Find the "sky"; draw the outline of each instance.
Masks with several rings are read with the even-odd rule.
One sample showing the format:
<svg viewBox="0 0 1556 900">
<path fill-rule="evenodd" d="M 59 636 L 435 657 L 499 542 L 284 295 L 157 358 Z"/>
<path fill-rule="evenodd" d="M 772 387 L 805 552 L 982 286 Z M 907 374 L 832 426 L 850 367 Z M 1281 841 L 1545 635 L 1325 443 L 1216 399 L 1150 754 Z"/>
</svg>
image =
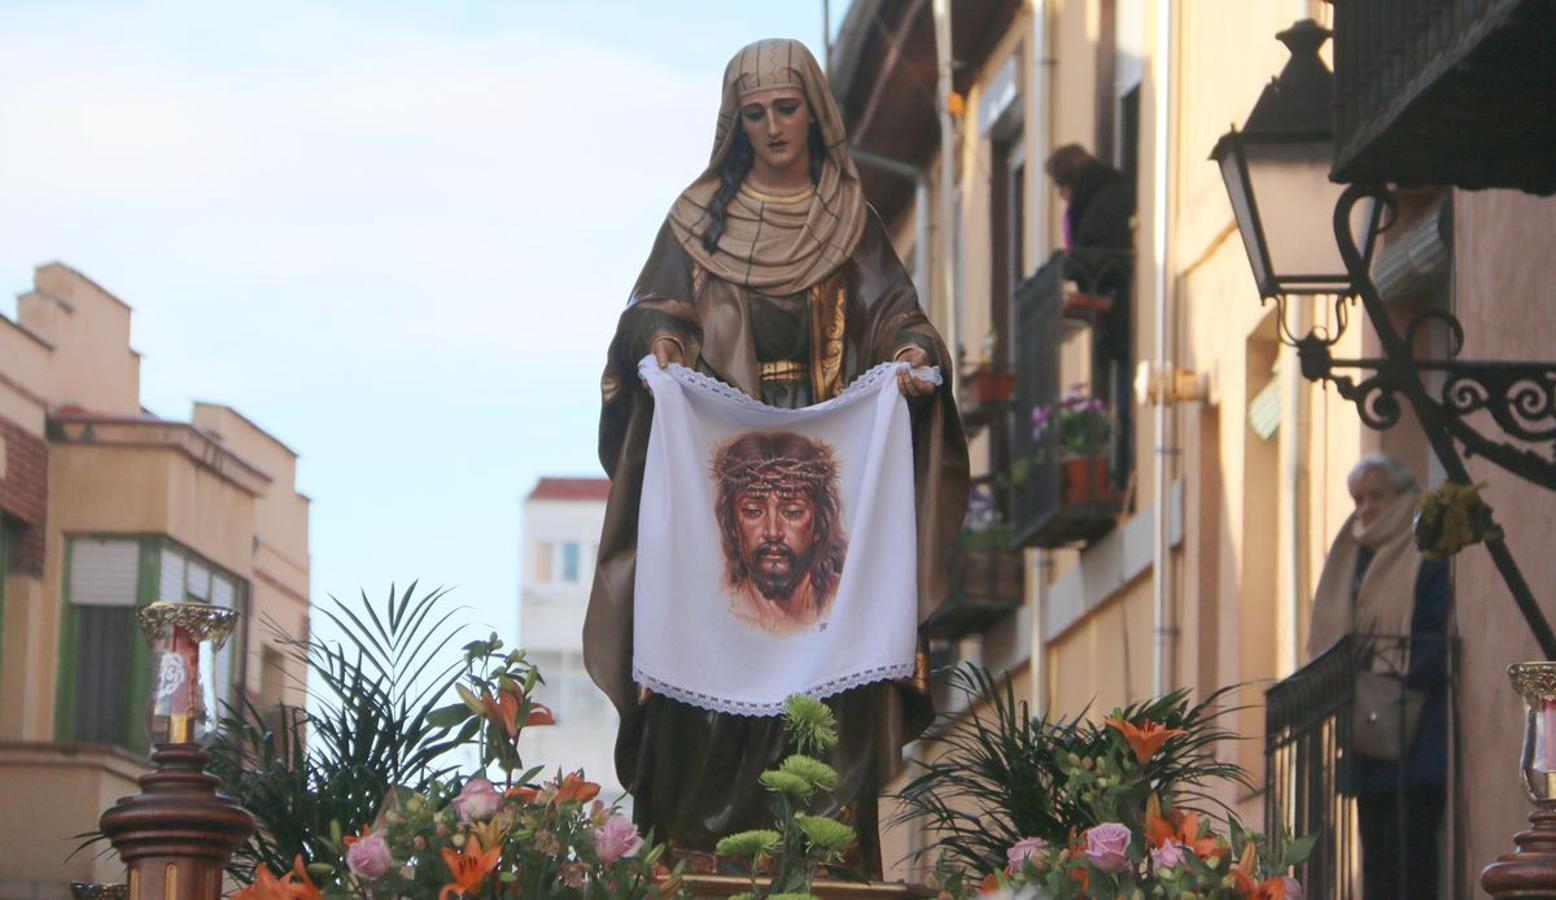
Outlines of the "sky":
<svg viewBox="0 0 1556 900">
<path fill-rule="evenodd" d="M 601 475 L 595 451 L 599 375 L 615 320 L 671 200 L 707 163 L 724 64 L 747 41 L 797 36 L 820 54 L 821 0 L 769 2 L 415 2 L 407 0 L 99 2 L 0 0 L 0 297 L 0 311 L 11 316 L 38 263 L 62 260 L 134 307 L 132 345 L 142 353 L 142 404 L 157 416 L 187 420 L 193 399 L 230 404 L 301 454 L 297 487 L 310 497 L 313 601 L 409 582 L 451 586 L 473 622 L 512 637 L 517 616 L 520 502 L 541 475 Z"/>
</svg>

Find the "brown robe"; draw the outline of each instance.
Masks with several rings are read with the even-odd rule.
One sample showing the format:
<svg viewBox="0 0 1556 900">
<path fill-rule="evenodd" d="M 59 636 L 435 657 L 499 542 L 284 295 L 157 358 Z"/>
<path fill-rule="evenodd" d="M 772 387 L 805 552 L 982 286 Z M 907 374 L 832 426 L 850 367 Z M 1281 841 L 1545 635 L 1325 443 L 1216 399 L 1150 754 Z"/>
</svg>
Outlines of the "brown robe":
<svg viewBox="0 0 1556 900">
<path fill-rule="evenodd" d="M 690 365 L 759 399 L 790 406 L 760 376 L 760 360 L 751 327 L 752 289 L 707 273 L 692 260 L 668 223 L 661 230 L 617 327 L 603 379 L 599 453 L 612 484 L 584 634 L 585 662 L 594 681 L 608 694 L 622 718 L 615 752 L 618 778 L 634 793 L 634 817 L 642 828 L 684 850 L 709 850 L 721 835 L 771 825 L 767 795 L 755 779 L 787 754 L 780 719 L 717 713 L 641 692 L 631 679 L 635 553 L 641 483 L 653 405 L 635 372 L 653 337 L 670 334 L 684 345 Z M 959 531 L 967 501 L 968 469 L 966 446 L 950 385 L 949 354 L 916 300 L 916 292 L 872 209 L 846 262 L 798 296 L 808 310 L 809 387 L 796 398 L 826 399 L 864 372 L 911 344 L 922 348 L 948 379 L 931 397 L 910 401 L 914 454 L 920 623 L 933 613 L 945 593 L 944 552 Z M 870 684 L 827 699 L 839 721 L 840 743 L 830 760 L 840 773 L 835 808 L 861 832 L 858 862 L 869 875 L 880 871 L 875 795 L 901 765 L 901 747 L 927 727 L 934 714 L 922 676 L 907 682 Z"/>
</svg>

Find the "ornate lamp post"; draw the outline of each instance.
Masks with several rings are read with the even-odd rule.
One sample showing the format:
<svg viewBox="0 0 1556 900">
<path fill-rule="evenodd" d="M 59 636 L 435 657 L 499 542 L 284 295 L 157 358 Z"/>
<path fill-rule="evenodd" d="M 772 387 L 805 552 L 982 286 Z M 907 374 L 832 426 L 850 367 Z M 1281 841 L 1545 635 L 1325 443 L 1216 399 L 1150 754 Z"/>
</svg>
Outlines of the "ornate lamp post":
<svg viewBox="0 0 1556 900">
<path fill-rule="evenodd" d="M 1448 312 L 1424 311 L 1401 334 L 1390 319 L 1370 274 L 1374 239 L 1392 223 L 1395 195 L 1383 185 L 1336 185 L 1327 180 L 1332 154 L 1332 76 L 1317 54 L 1330 32 L 1306 19 L 1277 36 L 1293 53 L 1279 77 L 1266 87 L 1242 131 L 1234 128 L 1217 143 L 1211 157 L 1220 167 L 1261 297 L 1277 304 L 1280 340 L 1296 348 L 1304 377 L 1333 383 L 1341 396 L 1355 404 L 1364 423 L 1380 431 L 1396 424 L 1408 402 L 1450 481 L 1471 484 L 1457 445 L 1526 479 L 1556 490 L 1556 454 L 1544 455 L 1481 435 L 1466 419 L 1486 410 L 1507 435 L 1526 442 L 1549 442 L 1556 450 L 1556 364 L 1458 359 L 1464 329 Z M 1556 660 L 1556 637 L 1503 539 L 1487 538 L 1486 546 L 1545 657 Z M 1347 329 L 1349 309 L 1359 300 L 1384 352 L 1379 358 L 1336 359 L 1330 351 Z M 1287 304 L 1307 297 L 1324 297 L 1334 302 L 1336 328 L 1293 333 L 1287 322 Z M 1445 359 L 1417 359 L 1413 349 L 1417 331 L 1434 320 L 1447 326 L 1451 343 Z M 1423 378 L 1425 371 L 1443 375 L 1442 387 L 1429 391 Z M 1332 242 L 1324 235 L 1325 212 L 1331 210 Z M 1359 377 L 1339 373 L 1357 369 Z"/>
<path fill-rule="evenodd" d="M 206 716 L 200 675 L 199 648 L 203 642 L 218 650 L 234 628 L 236 613 L 206 604 L 159 602 L 142 609 L 138 622 L 153 648 L 153 689 L 147 708 L 154 749 L 151 758 L 155 770 L 139 779 L 142 793 L 121 799 L 101 816 L 99 826 L 127 865 L 131 900 L 215 900 L 221 896 L 223 870 L 232 853 L 253 832 L 253 818 L 241 807 L 216 793 L 217 779 L 202 770 L 210 757 L 200 742 L 205 730 Z"/>
</svg>

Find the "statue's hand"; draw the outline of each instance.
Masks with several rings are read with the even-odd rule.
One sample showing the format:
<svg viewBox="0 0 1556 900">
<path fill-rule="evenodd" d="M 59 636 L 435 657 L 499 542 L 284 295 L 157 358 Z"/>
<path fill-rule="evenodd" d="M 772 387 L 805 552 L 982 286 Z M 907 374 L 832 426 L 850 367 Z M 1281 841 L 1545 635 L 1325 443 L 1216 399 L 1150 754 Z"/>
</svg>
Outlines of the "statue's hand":
<svg viewBox="0 0 1556 900">
<path fill-rule="evenodd" d="M 905 397 L 912 398 L 926 397 L 934 393 L 937 385 L 911 375 L 911 369 L 926 367 L 931 364 L 928 354 L 919 346 L 908 346 L 899 351 L 894 357 L 895 361 L 908 363 L 910 368 L 898 371 L 898 382 L 900 391 Z"/>
<path fill-rule="evenodd" d="M 684 346 L 676 338 L 664 335 L 653 338 L 650 347 L 650 351 L 654 356 L 661 369 L 672 363 L 684 366 L 686 365 Z"/>
<path fill-rule="evenodd" d="M 650 340 L 650 350 L 661 370 L 672 363 L 686 366 L 685 351 L 683 346 L 678 339 L 667 335 L 659 335 Z M 644 387 L 652 392 L 646 380 L 642 380 Z"/>
</svg>

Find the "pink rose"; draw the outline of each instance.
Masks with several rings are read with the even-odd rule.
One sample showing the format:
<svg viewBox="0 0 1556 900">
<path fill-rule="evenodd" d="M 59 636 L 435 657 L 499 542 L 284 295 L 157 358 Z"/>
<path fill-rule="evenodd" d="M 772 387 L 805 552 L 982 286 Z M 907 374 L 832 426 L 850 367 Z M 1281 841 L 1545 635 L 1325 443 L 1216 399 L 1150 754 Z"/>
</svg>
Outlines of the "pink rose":
<svg viewBox="0 0 1556 900">
<path fill-rule="evenodd" d="M 1160 847 L 1153 848 L 1149 851 L 1153 869 L 1158 871 L 1174 867 L 1183 863 L 1188 856 L 1184 844 L 1168 837 Z"/>
<path fill-rule="evenodd" d="M 383 831 L 372 833 L 352 843 L 346 855 L 349 870 L 358 877 L 369 880 L 376 879 L 390 869 L 394 863 Z"/>
<path fill-rule="evenodd" d="M 1122 871 L 1131 865 L 1127 853 L 1132 837 L 1130 830 L 1121 823 L 1102 823 L 1090 829 L 1085 833 L 1086 841 L 1085 855 L 1092 865 L 1100 870 L 1110 872 Z"/>
<path fill-rule="evenodd" d="M 1047 849 L 1048 845 L 1042 838 L 1028 837 L 1018 841 L 1007 850 L 1007 864 L 1006 873 L 1013 876 L 1020 872 L 1026 859 L 1038 853 Z"/>
<path fill-rule="evenodd" d="M 614 815 L 601 827 L 593 831 L 594 850 L 604 863 L 613 863 L 622 858 L 634 856 L 642 846 L 643 840 L 634 824 L 624 816 Z"/>
<path fill-rule="evenodd" d="M 1283 879 L 1286 900 L 1304 900 L 1304 893 L 1301 884 L 1293 876 L 1284 876 Z"/>
<path fill-rule="evenodd" d="M 451 802 L 462 823 L 489 818 L 503 806 L 503 796 L 490 781 L 481 776 L 468 780 L 460 794 Z"/>
</svg>

